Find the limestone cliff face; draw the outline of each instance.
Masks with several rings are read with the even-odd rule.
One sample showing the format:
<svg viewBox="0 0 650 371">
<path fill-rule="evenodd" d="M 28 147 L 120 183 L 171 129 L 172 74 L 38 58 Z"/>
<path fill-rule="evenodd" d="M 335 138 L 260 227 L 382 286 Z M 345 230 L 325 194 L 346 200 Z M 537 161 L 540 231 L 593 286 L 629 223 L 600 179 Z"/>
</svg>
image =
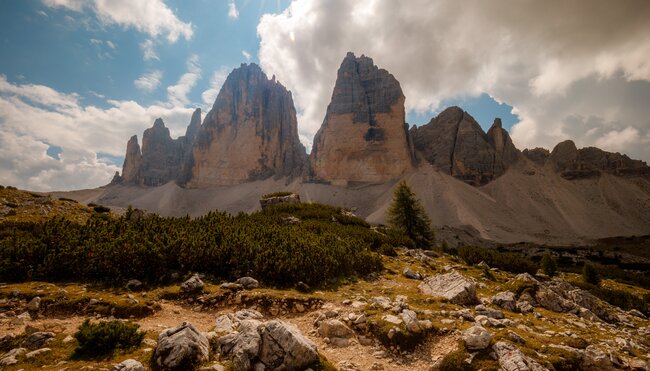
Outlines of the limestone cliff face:
<svg viewBox="0 0 650 371">
<path fill-rule="evenodd" d="M 323 124 L 315 136 L 310 158 L 312 175 L 315 179 L 340 184 L 345 184 L 350 181 L 357 182 L 381 182 L 396 178 L 413 168 L 413 156 L 409 146 L 408 130 L 405 121 L 404 96 L 398 81 L 388 72 L 375 66 L 372 59 L 364 56 L 358 58 L 348 52 L 338 71 L 337 79 L 329 106 Z"/>
<path fill-rule="evenodd" d="M 127 183 L 133 184 L 134 183 L 139 183 L 142 158 L 140 147 L 138 142 L 137 135 L 133 135 L 129 140 L 127 144 L 127 148 L 122 173 L 121 181 Z"/>
<path fill-rule="evenodd" d="M 192 149 L 191 170 L 187 185 L 191 187 L 203 187 L 219 185 L 231 185 L 274 176 L 296 176 L 302 173 L 306 160 L 305 150 L 298 137 L 296 115 L 291 93 L 274 78 L 269 80 L 257 64 L 242 65 L 238 69 L 233 70 L 226 80 L 211 110 L 207 115 L 199 131 Z"/>
<path fill-rule="evenodd" d="M 556 172 L 566 179 L 576 179 L 598 177 L 604 172 L 621 176 L 650 176 L 650 169 L 645 162 L 631 159 L 625 154 L 607 152 L 595 147 L 589 147 L 578 149 L 573 141 L 567 140 L 556 145 L 547 160 Z"/>
<path fill-rule="evenodd" d="M 431 164 L 455 177 L 475 186 L 482 185 L 503 174 L 510 165 L 517 161 L 520 154 L 513 144 L 507 132 L 501 126 L 501 120 L 497 118 L 487 135 L 472 116 L 458 107 L 450 107 L 445 110 L 427 124 L 410 130 L 415 149 Z"/>
<path fill-rule="evenodd" d="M 175 181 L 182 177 L 183 171 L 188 160 L 192 145 L 197 135 L 201 120 L 201 112 L 198 108 L 193 114 L 185 135 L 176 139 L 171 138 L 169 130 L 160 118 L 156 119 L 152 127 L 145 130 L 143 135 L 142 150 L 138 144 L 137 136 L 132 136 L 127 145 L 127 150 L 120 183 L 153 186 L 161 185 L 171 181 Z"/>
</svg>

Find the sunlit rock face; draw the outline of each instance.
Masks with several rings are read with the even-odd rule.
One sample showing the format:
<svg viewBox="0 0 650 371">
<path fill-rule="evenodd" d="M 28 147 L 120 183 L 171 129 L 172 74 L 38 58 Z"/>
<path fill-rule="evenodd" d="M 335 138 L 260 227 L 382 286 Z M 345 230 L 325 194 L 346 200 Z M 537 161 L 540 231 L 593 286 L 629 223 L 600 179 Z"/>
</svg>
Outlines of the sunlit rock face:
<svg viewBox="0 0 650 371">
<path fill-rule="evenodd" d="M 356 58 L 353 53 L 348 53 L 338 71 L 337 79 L 330 103 L 323 124 L 315 136 L 313 147 L 310 157 L 312 177 L 317 180 L 340 184 L 351 182 L 381 182 L 397 178 L 413 168 L 413 156 L 410 147 L 407 126 L 405 122 L 404 96 L 399 83 L 390 73 L 375 66 L 372 59 L 364 56 Z"/>
<path fill-rule="evenodd" d="M 238 184 L 249 181 L 263 179 L 273 176 L 298 176 L 302 173 L 306 163 L 306 152 L 298 137 L 296 115 L 291 93 L 273 77 L 269 80 L 257 64 L 243 64 L 238 68 L 233 70 L 226 80 L 211 110 L 207 115 L 197 135 L 192 149 L 191 168 L 187 183 L 188 187 L 203 187 Z"/>
</svg>

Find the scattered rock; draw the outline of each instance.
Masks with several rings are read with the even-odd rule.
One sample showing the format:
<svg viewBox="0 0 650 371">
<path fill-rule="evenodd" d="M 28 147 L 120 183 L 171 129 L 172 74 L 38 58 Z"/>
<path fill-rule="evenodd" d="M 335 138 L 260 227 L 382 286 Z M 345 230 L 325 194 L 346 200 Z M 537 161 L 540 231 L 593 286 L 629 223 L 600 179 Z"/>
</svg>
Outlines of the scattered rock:
<svg viewBox="0 0 650 371">
<path fill-rule="evenodd" d="M 500 307 L 507 310 L 515 312 L 516 308 L 515 294 L 510 291 L 503 291 L 505 292 L 500 292 L 493 296 L 491 300 L 491 303 Z"/>
<path fill-rule="evenodd" d="M 25 358 L 28 359 L 36 358 L 48 353 L 50 353 L 52 350 L 49 348 L 41 348 L 25 354 Z"/>
<path fill-rule="evenodd" d="M 132 291 L 137 291 L 141 289 L 142 289 L 143 285 L 142 282 L 136 279 L 130 279 L 125 286 L 126 289 Z"/>
<path fill-rule="evenodd" d="M 449 273 L 443 274 L 438 274 L 432 277 L 426 278 L 423 282 L 418 285 L 419 290 L 426 295 L 441 297 L 445 298 L 456 304 L 472 304 L 477 302 L 475 283 L 454 270 Z"/>
<path fill-rule="evenodd" d="M 492 339 L 492 334 L 484 328 L 480 326 L 473 326 L 463 332 L 462 338 L 465 343 L 466 348 L 469 350 L 480 350 L 485 349 L 489 346 Z"/>
<path fill-rule="evenodd" d="M 521 351 L 511 344 L 499 341 L 492 348 L 496 354 L 500 367 L 505 371 L 547 371 L 547 369 L 528 357 L 524 355 Z"/>
<path fill-rule="evenodd" d="M 347 326 L 341 321 L 337 319 L 330 319 L 321 321 L 318 329 L 318 332 L 321 337 L 334 338 L 349 338 L 354 336 L 354 332 Z"/>
<path fill-rule="evenodd" d="M 249 290 L 259 287 L 259 282 L 253 278 L 251 277 L 243 277 L 238 279 L 235 283 L 238 284 L 242 285 L 244 289 Z"/>
<path fill-rule="evenodd" d="M 420 273 L 412 271 L 412 270 L 408 267 L 403 270 L 403 274 L 406 278 L 418 280 L 422 280 L 423 278 L 423 277 Z"/>
<path fill-rule="evenodd" d="M 37 296 L 33 298 L 32 298 L 28 304 L 27 307 L 28 311 L 33 312 L 37 312 L 39 311 L 41 302 L 41 298 Z"/>
<path fill-rule="evenodd" d="M 156 347 L 152 358 L 155 365 L 161 369 L 172 370 L 180 370 L 191 369 L 192 367 L 208 360 L 209 356 L 209 343 L 206 337 L 200 332 L 189 322 L 185 322 L 178 327 L 165 330 L 159 335 Z"/>
<path fill-rule="evenodd" d="M 115 365 L 112 369 L 112 371 L 145 371 L 145 370 L 144 366 L 140 362 L 133 359 L 127 359 L 118 364 Z"/>
<path fill-rule="evenodd" d="M 54 337 L 54 333 L 50 332 L 34 332 L 28 336 L 21 344 L 21 346 L 30 349 L 36 349 L 40 348 L 47 343 Z"/>
<path fill-rule="evenodd" d="M 202 292 L 204 287 L 204 283 L 197 274 L 196 274 L 181 284 L 180 289 L 182 293 L 190 294 Z"/>
<path fill-rule="evenodd" d="M 582 353 L 581 364 L 582 370 L 587 371 L 607 371 L 615 369 L 612 364 L 609 355 L 604 352 L 596 347 L 590 344 Z"/>
<path fill-rule="evenodd" d="M 0 359 L 0 366 L 9 366 L 18 363 L 18 359 L 27 353 L 27 349 L 25 348 L 15 348 L 4 354 L 2 359 Z"/>
</svg>

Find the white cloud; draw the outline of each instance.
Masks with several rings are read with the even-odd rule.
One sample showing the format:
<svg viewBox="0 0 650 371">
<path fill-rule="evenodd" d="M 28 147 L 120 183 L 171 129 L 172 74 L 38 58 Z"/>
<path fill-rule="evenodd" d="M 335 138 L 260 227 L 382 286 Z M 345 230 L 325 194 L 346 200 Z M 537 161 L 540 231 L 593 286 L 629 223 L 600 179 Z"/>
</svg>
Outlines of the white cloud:
<svg viewBox="0 0 650 371">
<path fill-rule="evenodd" d="M 145 61 L 152 60 L 159 60 L 159 58 L 154 48 L 154 41 L 150 39 L 146 40 L 140 44 L 140 47 L 143 52 L 143 57 Z"/>
<path fill-rule="evenodd" d="M 244 50 L 241 51 L 243 57 L 247 60 L 245 61 L 250 61 L 251 57 L 251 55 L 248 51 Z"/>
<path fill-rule="evenodd" d="M 134 134 L 140 135 L 158 117 L 162 117 L 174 137 L 183 135 L 194 108 L 174 105 L 169 102 L 157 103 L 150 106 L 143 106 L 133 101 L 122 101 L 108 100 L 109 108 L 103 108 L 81 104 L 76 94 L 64 94 L 42 85 L 9 83 L 4 76 L 0 76 L 0 178 L 5 185 L 13 185 L 23 188 L 42 191 L 75 189 L 96 187 L 108 183 L 119 167 L 97 157 L 97 152 L 115 156 L 123 156 L 127 139 Z M 58 161 L 45 153 L 49 147 L 47 143 L 63 148 Z"/>
<path fill-rule="evenodd" d="M 229 0 L 228 7 L 228 17 L 235 19 L 237 19 L 239 16 L 239 12 L 236 6 L 236 4 L 234 0 Z"/>
<path fill-rule="evenodd" d="M 269 76 L 274 74 L 292 91 L 298 110 L 299 131 L 303 138 L 311 138 L 320 126 L 332 93 L 338 67 L 347 51 L 371 56 L 376 64 L 392 73 L 400 82 L 405 95 L 408 110 L 421 112 L 438 109 L 442 100 L 471 96 L 486 92 L 499 101 L 512 105 L 522 121 L 513 128 L 513 139 L 519 148 L 541 145 L 548 147 L 571 136 L 583 145 L 601 144 L 612 150 L 619 141 L 607 140 L 608 133 L 631 127 L 638 131 L 635 138 L 631 130 L 625 131 L 626 153 L 650 161 L 650 150 L 643 140 L 650 129 L 646 105 L 636 100 L 650 101 L 650 36 L 650 1 L 632 0 L 625 6 L 613 6 L 608 0 L 593 0 L 587 8 L 582 1 L 573 0 L 558 2 L 513 2 L 505 0 L 458 2 L 451 0 L 415 0 L 407 5 L 390 0 L 378 0 L 365 2 L 338 0 L 323 2 L 295 0 L 283 13 L 263 15 L 257 29 L 260 40 L 260 64 Z M 599 128 L 589 135 L 586 130 L 574 132 L 568 118 L 576 116 L 599 119 Z M 613 86 L 624 99 L 616 97 L 609 89 Z"/>
<path fill-rule="evenodd" d="M 221 66 L 218 70 L 214 72 L 210 81 L 210 88 L 204 91 L 201 96 L 204 104 L 208 108 L 203 110 L 207 112 L 212 106 L 215 101 L 220 90 L 227 77 L 231 70 L 232 69 L 225 66 Z"/>
<path fill-rule="evenodd" d="M 116 46 L 112 41 L 108 40 L 106 41 L 106 45 L 110 47 L 112 49 L 116 49 Z"/>
<path fill-rule="evenodd" d="M 201 71 L 199 63 L 199 59 L 197 55 L 191 55 L 187 62 L 187 72 L 183 74 L 175 85 L 170 86 L 167 88 L 168 98 L 171 103 L 175 105 L 186 105 L 190 103 L 187 96 L 194 87 L 201 77 Z"/>
<path fill-rule="evenodd" d="M 103 42 L 102 40 L 91 38 L 90 41 L 91 44 L 97 45 L 101 45 Z"/>
<path fill-rule="evenodd" d="M 193 36 L 192 24 L 180 21 L 169 7 L 160 0 L 140 0 L 136 1 L 126 0 L 94 0 L 90 1 L 76 0 L 42 0 L 45 5 L 51 7 L 63 7 L 78 12 L 89 10 L 93 12 L 101 23 L 108 25 L 114 24 L 127 28 L 131 27 L 148 34 L 152 37 L 165 36 L 170 43 L 175 43 L 180 36 L 188 40 Z"/>
<path fill-rule="evenodd" d="M 149 93 L 154 91 L 160 84 L 162 77 L 162 71 L 158 70 L 154 70 L 144 74 L 134 81 L 134 85 L 140 90 Z"/>
<path fill-rule="evenodd" d="M 40 10 L 36 12 L 38 13 L 36 14 L 38 14 L 44 17 L 48 17 L 48 15 L 45 11 L 41 10 Z"/>
</svg>

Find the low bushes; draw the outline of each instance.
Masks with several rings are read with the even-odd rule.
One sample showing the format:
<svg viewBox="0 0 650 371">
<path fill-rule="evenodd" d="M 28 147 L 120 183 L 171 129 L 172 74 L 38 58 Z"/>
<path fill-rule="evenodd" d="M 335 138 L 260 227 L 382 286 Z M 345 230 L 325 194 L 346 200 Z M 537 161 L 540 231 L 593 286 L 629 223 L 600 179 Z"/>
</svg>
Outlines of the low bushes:
<svg viewBox="0 0 650 371">
<path fill-rule="evenodd" d="M 128 349 L 138 347 L 144 337 L 145 333 L 138 331 L 139 325 L 135 324 L 118 321 L 104 321 L 97 323 L 91 323 L 88 319 L 79 326 L 77 333 L 73 336 L 78 340 L 78 345 L 75 351 L 75 355 L 79 357 L 108 355 L 113 353 L 116 349 Z"/>
<path fill-rule="evenodd" d="M 389 229 L 373 231 L 362 219 L 342 214 L 339 208 L 316 204 L 279 204 L 250 215 L 242 214 L 234 216 L 219 212 L 213 212 L 198 218 L 164 218 L 154 215 L 134 221 L 122 217 L 113 219 L 104 213 L 95 213 L 84 226 L 60 218 L 37 223 L 0 224 L 0 281 L 49 280 L 101 281 L 118 283 L 134 278 L 155 283 L 168 272 L 200 272 L 219 279 L 231 280 L 248 274 L 268 284 L 286 287 L 302 282 L 312 287 L 319 287 L 349 276 L 362 276 L 383 269 L 378 251 L 390 252 L 390 248 L 408 244 L 409 239 Z M 296 223 L 286 223 L 286 216 L 296 216 L 300 221 Z"/>
<path fill-rule="evenodd" d="M 474 265 L 483 261 L 491 267 L 495 267 L 515 274 L 526 273 L 535 274 L 539 267 L 531 260 L 519 254 L 513 253 L 505 253 L 492 249 L 480 247 L 468 246 L 458 247 L 458 254 L 468 265 Z"/>
</svg>

